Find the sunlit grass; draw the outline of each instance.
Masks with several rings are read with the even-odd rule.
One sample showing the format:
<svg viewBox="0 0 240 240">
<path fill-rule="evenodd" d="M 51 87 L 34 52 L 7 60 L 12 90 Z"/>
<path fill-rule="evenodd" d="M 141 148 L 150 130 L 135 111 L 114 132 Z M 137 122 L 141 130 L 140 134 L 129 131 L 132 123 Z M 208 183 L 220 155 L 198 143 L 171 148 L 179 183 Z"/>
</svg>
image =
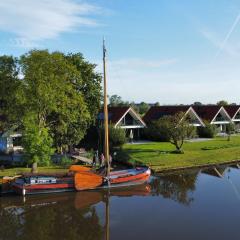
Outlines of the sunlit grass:
<svg viewBox="0 0 240 240">
<path fill-rule="evenodd" d="M 13 176 L 20 175 L 24 173 L 29 173 L 31 172 L 31 168 L 24 168 L 20 167 L 22 168 L 12 168 L 0 170 L 0 178 L 4 176 Z M 38 173 L 47 173 L 56 174 L 63 174 L 68 172 L 68 168 L 64 168 L 59 166 L 51 166 L 47 167 L 38 167 Z"/>
<path fill-rule="evenodd" d="M 187 167 L 203 165 L 208 164 L 216 164 L 240 159 L 240 136 L 231 137 L 231 141 L 227 141 L 227 138 L 220 137 L 209 141 L 199 142 L 186 142 L 183 147 L 184 154 L 171 153 L 175 150 L 174 146 L 169 143 L 161 143 L 157 142 L 145 144 L 138 145 L 130 144 L 126 144 L 123 148 L 124 153 L 127 157 L 129 162 L 140 162 L 147 165 L 151 166 L 155 170 L 162 170 L 181 167 Z"/>
</svg>

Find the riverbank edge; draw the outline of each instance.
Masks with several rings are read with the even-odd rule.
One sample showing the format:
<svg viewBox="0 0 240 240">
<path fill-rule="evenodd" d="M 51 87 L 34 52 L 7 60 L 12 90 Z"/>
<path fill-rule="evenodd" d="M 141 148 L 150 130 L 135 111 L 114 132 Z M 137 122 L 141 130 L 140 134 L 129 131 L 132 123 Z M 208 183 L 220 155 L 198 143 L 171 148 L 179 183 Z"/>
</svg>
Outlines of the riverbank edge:
<svg viewBox="0 0 240 240">
<path fill-rule="evenodd" d="M 234 160 L 228 160 L 220 162 L 214 163 L 203 164 L 195 165 L 184 166 L 176 167 L 166 167 L 161 169 L 161 167 L 157 165 L 148 164 L 142 165 L 149 167 L 154 174 L 162 173 L 177 172 L 177 171 L 192 170 L 202 168 L 208 168 L 215 167 L 219 166 L 226 165 L 240 164 L 240 159 L 236 159 Z M 120 161 L 119 163 L 123 164 L 129 167 L 136 167 L 136 163 L 133 163 L 129 161 L 125 162 Z M 142 162 L 138 162 L 140 166 L 141 163 Z"/>
</svg>

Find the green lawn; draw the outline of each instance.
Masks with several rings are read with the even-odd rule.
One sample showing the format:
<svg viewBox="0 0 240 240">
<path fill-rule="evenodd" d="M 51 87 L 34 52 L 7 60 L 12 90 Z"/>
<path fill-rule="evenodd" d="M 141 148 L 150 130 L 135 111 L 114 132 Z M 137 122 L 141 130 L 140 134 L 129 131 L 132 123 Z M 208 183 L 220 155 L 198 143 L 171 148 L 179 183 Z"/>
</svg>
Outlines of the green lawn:
<svg viewBox="0 0 240 240">
<path fill-rule="evenodd" d="M 226 138 L 221 137 L 208 141 L 191 143 L 187 141 L 183 146 L 184 154 L 171 153 L 175 150 L 174 146 L 169 143 L 161 143 L 157 142 L 145 144 L 128 144 L 124 145 L 122 153 L 120 157 L 124 158 L 124 160 L 132 163 L 136 162 L 145 164 L 151 166 L 152 170 L 158 171 L 177 168 L 199 166 L 209 164 L 215 164 L 222 163 L 235 160 L 240 160 L 240 136 L 233 136 L 229 142 Z"/>
<path fill-rule="evenodd" d="M 19 175 L 25 173 L 29 173 L 31 172 L 31 168 L 10 168 L 8 169 L 0 170 L 0 178 L 6 176 L 12 176 Z M 38 167 L 38 173 L 44 173 L 59 174 L 66 173 L 68 172 L 68 168 L 64 168 L 59 166 L 52 166 L 48 167 Z"/>
</svg>

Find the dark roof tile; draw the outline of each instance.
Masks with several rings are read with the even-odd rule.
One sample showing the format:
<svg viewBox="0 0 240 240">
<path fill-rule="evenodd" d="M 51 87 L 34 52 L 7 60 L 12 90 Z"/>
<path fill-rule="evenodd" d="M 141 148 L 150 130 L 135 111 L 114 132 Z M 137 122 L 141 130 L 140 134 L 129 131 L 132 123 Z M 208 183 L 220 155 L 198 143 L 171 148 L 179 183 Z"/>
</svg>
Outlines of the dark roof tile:
<svg viewBox="0 0 240 240">
<path fill-rule="evenodd" d="M 162 117 L 165 116 L 171 115 L 175 115 L 176 113 L 183 112 L 187 112 L 187 111 L 190 107 L 191 106 L 182 105 L 179 105 L 175 106 L 155 106 L 151 107 L 145 115 L 143 119 L 145 122 L 149 122 L 152 121 L 157 120 Z"/>
<path fill-rule="evenodd" d="M 210 122 L 212 121 L 218 112 L 220 110 L 221 106 L 215 105 L 204 105 L 196 106 L 198 105 L 193 105 L 192 107 L 199 116 L 201 119 L 206 120 Z"/>
<path fill-rule="evenodd" d="M 130 108 L 126 106 L 122 106 L 124 107 L 109 107 L 108 110 L 108 115 L 109 115 L 108 117 L 111 123 L 116 124 L 123 116 L 127 111 Z M 103 120 L 104 118 L 103 109 L 102 112 L 99 113 L 98 118 L 99 120 Z"/>
<path fill-rule="evenodd" d="M 231 118 L 235 117 L 234 116 L 240 108 L 240 106 L 238 105 L 227 105 L 229 106 L 224 106 L 225 109 Z"/>
</svg>

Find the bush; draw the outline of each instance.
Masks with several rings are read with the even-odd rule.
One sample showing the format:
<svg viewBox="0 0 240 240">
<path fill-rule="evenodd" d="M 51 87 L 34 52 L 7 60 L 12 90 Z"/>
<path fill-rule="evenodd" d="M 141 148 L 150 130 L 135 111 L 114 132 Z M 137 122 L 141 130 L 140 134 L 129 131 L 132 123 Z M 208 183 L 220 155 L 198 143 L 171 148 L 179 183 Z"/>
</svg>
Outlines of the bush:
<svg viewBox="0 0 240 240">
<path fill-rule="evenodd" d="M 214 138 L 216 136 L 217 130 L 216 126 L 209 123 L 205 123 L 205 127 L 198 127 L 197 130 L 198 136 L 201 138 Z"/>
<path fill-rule="evenodd" d="M 111 150 L 116 147 L 120 147 L 125 143 L 127 142 L 126 134 L 124 129 L 120 128 L 114 128 L 114 126 L 110 125 L 109 128 L 109 140 L 110 148 Z"/>
<path fill-rule="evenodd" d="M 52 147 L 53 143 L 53 140 L 49 133 L 49 129 L 45 127 L 41 127 L 34 122 L 32 118 L 28 118 L 30 119 L 25 119 L 24 123 L 23 142 L 24 152 L 24 156 L 29 164 L 37 163 L 41 166 L 47 166 L 50 164 L 51 160 L 51 156 L 54 152 L 54 148 Z"/>
<path fill-rule="evenodd" d="M 68 158 L 70 157 L 65 156 L 64 155 L 61 159 L 60 165 L 64 167 L 67 167 L 71 165 L 72 163 L 72 159 Z"/>
<path fill-rule="evenodd" d="M 109 126 L 109 145 L 110 151 L 113 151 L 114 148 L 119 147 L 120 147 L 127 142 L 127 140 L 126 133 L 124 129 L 117 127 L 116 129 L 111 123 Z M 99 151 L 102 152 L 104 148 L 104 128 L 102 127 L 100 127 L 99 134 L 100 132 L 99 137 L 100 135 L 99 144 L 100 146 Z"/>
<path fill-rule="evenodd" d="M 161 119 L 160 120 L 151 122 L 145 130 L 144 128 L 144 137 L 149 140 L 154 141 L 164 142 L 168 142 L 170 139 L 168 132 L 168 130 L 165 123 L 166 122 Z"/>
</svg>

